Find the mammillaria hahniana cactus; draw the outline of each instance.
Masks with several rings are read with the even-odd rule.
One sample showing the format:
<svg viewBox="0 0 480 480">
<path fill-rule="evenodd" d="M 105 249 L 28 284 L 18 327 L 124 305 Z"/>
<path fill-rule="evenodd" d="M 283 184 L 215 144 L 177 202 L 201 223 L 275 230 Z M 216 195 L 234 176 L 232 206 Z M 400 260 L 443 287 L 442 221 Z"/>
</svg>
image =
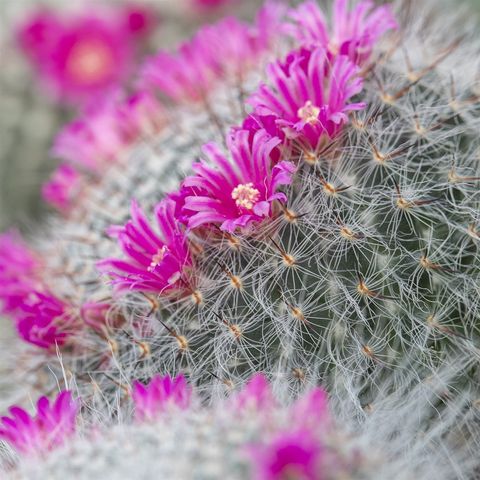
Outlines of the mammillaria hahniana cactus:
<svg viewBox="0 0 480 480">
<path fill-rule="evenodd" d="M 184 374 L 210 399 L 260 370 L 286 383 L 287 398 L 318 382 L 359 408 L 378 395 L 405 389 L 411 378 L 434 378 L 445 363 L 456 362 L 450 381 L 465 394 L 460 407 L 475 399 L 478 356 L 476 327 L 479 317 L 479 193 L 477 45 L 465 29 L 448 41 L 429 5 L 408 12 L 408 4 L 392 7 L 336 0 L 330 22 L 313 0 L 288 10 L 272 1 L 261 10 L 252 26 L 230 18 L 203 29 L 174 53 L 161 52 L 144 66 L 137 85 L 160 94 L 164 106 L 140 111 L 133 136 L 117 137 L 129 100 L 113 98 L 98 107 L 105 119 L 90 133 L 99 139 L 92 144 L 83 129 L 67 126 L 58 139 L 54 150 L 75 167 L 75 190 L 66 175 L 53 196 L 63 215 L 53 218 L 36 245 L 38 264 L 12 262 L 8 247 L 0 262 L 0 279 L 8 287 L 2 297 L 23 338 L 44 349 L 31 368 L 56 369 L 58 378 L 45 379 L 45 392 L 60 378 L 81 395 L 89 411 L 118 415 L 134 381 L 149 382 L 157 373 Z M 438 440 L 448 431 L 444 417 L 432 427 Z M 84 127 L 99 116 L 97 109 L 80 120 Z M 99 147 L 82 155 L 82 142 Z M 438 399 L 438 410 L 449 409 Z"/>
</svg>

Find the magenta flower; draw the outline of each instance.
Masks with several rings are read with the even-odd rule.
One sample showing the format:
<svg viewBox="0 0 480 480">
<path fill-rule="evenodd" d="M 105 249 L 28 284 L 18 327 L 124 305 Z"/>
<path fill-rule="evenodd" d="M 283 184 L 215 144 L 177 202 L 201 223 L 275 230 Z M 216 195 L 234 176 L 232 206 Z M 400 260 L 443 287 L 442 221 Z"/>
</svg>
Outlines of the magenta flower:
<svg viewBox="0 0 480 480">
<path fill-rule="evenodd" d="M 64 163 L 59 165 L 50 178 L 42 187 L 42 196 L 45 201 L 57 209 L 65 214 L 68 213 L 72 206 L 72 203 L 78 194 L 81 183 L 81 175 L 70 165 Z"/>
<path fill-rule="evenodd" d="M 9 314 L 13 314 L 19 307 L 22 303 L 23 299 L 35 288 L 39 286 L 37 275 L 41 265 L 40 259 L 37 256 L 23 241 L 17 231 L 11 230 L 0 235 L 0 290 L 1 312 Z"/>
<path fill-rule="evenodd" d="M 118 108 L 119 130 L 123 131 L 123 137 L 133 142 L 142 135 L 151 135 L 159 132 L 163 126 L 165 121 L 165 112 L 160 104 L 153 95 L 145 91 L 138 91 L 119 104 Z"/>
<path fill-rule="evenodd" d="M 337 56 L 330 62 L 324 48 L 317 48 L 312 51 L 303 49 L 290 54 L 285 63 L 277 62 L 269 65 L 267 73 L 271 86 L 263 84 L 248 102 L 255 108 L 255 114 L 262 116 L 275 116 L 277 124 L 288 138 L 294 139 L 307 151 L 320 149 L 322 145 L 337 136 L 341 131 L 344 124 L 348 122 L 348 112 L 365 108 L 365 103 L 348 103 L 350 99 L 361 91 L 364 82 L 358 75 L 359 68 L 352 63 L 346 56 Z"/>
<path fill-rule="evenodd" d="M 41 348 L 50 349 L 64 345 L 69 337 L 77 332 L 79 328 L 77 319 L 67 304 L 48 292 L 32 291 L 23 299 L 19 308 L 14 314 L 17 330 L 22 339 Z"/>
<path fill-rule="evenodd" d="M 256 132 L 251 141 L 249 130 L 236 130 L 227 140 L 232 161 L 228 160 L 215 144 L 210 143 L 204 146 L 203 150 L 212 165 L 202 161 L 192 166 L 196 174 L 184 180 L 183 186 L 195 189 L 195 194 L 186 197 L 184 211 L 189 216 L 188 221 L 189 229 L 208 224 L 220 224 L 220 229 L 232 233 L 238 228 L 244 228 L 255 222 L 260 222 L 273 215 L 273 205 L 275 201 L 284 203 L 287 199 L 285 193 L 277 191 L 281 185 L 290 185 L 295 168 L 293 162 L 281 161 L 272 167 L 271 153 L 280 142 L 278 138 L 272 138 L 263 130 Z"/>
<path fill-rule="evenodd" d="M 132 395 L 135 407 L 135 419 L 140 422 L 152 420 L 173 408 L 184 409 L 189 407 L 191 399 L 192 391 L 182 374 L 173 379 L 169 376 L 162 377 L 158 375 L 152 379 L 148 385 L 144 385 L 138 381 L 133 384 Z"/>
<path fill-rule="evenodd" d="M 234 17 L 228 17 L 214 25 L 204 27 L 202 34 L 205 42 L 214 46 L 217 53 L 215 58 L 218 63 L 218 69 L 219 75 L 228 77 L 230 76 L 240 79 L 257 63 L 264 52 L 258 43 L 258 38 L 253 28 L 249 25 L 240 21 Z"/>
<path fill-rule="evenodd" d="M 229 17 L 215 24 L 201 28 L 192 39 L 182 44 L 176 53 L 162 51 L 146 63 L 142 75 L 143 86 L 156 89 L 171 100 L 178 102 L 196 102 L 205 101 L 212 89 L 218 81 L 233 77 L 235 81 L 241 80 L 250 69 L 258 64 L 262 57 L 272 46 L 274 40 L 279 33 L 281 18 L 284 10 L 276 2 L 268 2 L 259 12 L 253 25 L 241 22 L 235 18 Z"/>
<path fill-rule="evenodd" d="M 203 40 L 213 47 L 221 75 L 227 78 L 231 77 L 236 81 L 242 81 L 247 73 L 253 68 L 259 65 L 267 52 L 273 47 L 274 41 L 279 35 L 283 15 L 285 11 L 283 4 L 271 1 L 266 3 L 264 7 L 260 9 L 253 24 L 244 23 L 233 17 L 229 17 L 211 26 L 203 27 Z"/>
<path fill-rule="evenodd" d="M 305 429 L 309 429 L 313 431 L 325 433 L 332 422 L 329 410 L 328 401 L 328 397 L 326 391 L 320 388 L 315 388 L 298 399 L 290 408 L 290 416 L 292 424 Z"/>
<path fill-rule="evenodd" d="M 69 103 L 83 104 L 93 97 L 104 93 L 119 85 L 127 77 L 134 63 L 134 44 L 118 22 L 91 15 L 86 15 L 81 17 L 51 21 L 46 28 L 48 34 L 46 40 L 40 43 L 37 51 L 34 44 L 30 43 L 27 52 L 34 60 L 34 64 L 44 85 L 55 98 Z M 34 31 L 41 31 L 43 18 L 33 20 Z M 22 44 L 26 46 L 29 35 L 21 34 Z M 28 32 L 32 30 L 32 25 L 26 25 L 24 31 Z"/>
<path fill-rule="evenodd" d="M 156 233 L 135 201 L 132 202 L 131 211 L 132 218 L 124 227 L 111 227 L 110 233 L 117 237 L 120 247 L 128 258 L 127 260 L 111 258 L 102 261 L 97 264 L 100 271 L 110 276 L 117 290 L 134 290 L 159 294 L 191 288 L 185 275 L 186 271 L 192 266 L 192 261 L 185 232 L 181 230 L 175 215 L 175 203 L 170 199 L 165 199 L 156 206 L 155 213 L 156 220 L 162 235 Z"/>
<path fill-rule="evenodd" d="M 270 384 L 265 375 L 261 373 L 253 375 L 243 389 L 235 396 L 234 401 L 235 409 L 241 411 L 254 409 L 255 410 L 270 410 L 276 405 Z"/>
<path fill-rule="evenodd" d="M 356 64 L 361 65 L 368 60 L 376 44 L 387 31 L 399 28 L 392 12 L 390 5 L 385 5 L 375 8 L 373 2 L 369 0 L 358 2 L 352 10 L 348 9 L 349 0 L 334 0 L 332 30 L 328 28 L 326 19 L 316 1 L 308 0 L 291 12 L 291 17 L 295 23 L 287 28 L 304 47 L 314 47 L 319 46 L 326 49 L 333 55 L 346 55 Z"/>
<path fill-rule="evenodd" d="M 58 100 L 78 105 L 83 105 L 95 98 L 99 98 L 107 92 L 114 90 L 126 80 L 135 66 L 139 40 L 148 33 L 155 20 L 152 10 L 131 5 L 123 8 L 108 9 L 102 13 L 85 13 L 75 16 L 62 17 L 46 11 L 41 11 L 29 18 L 19 30 L 18 37 L 19 44 L 31 61 L 42 83 L 52 96 Z"/>
<path fill-rule="evenodd" d="M 77 332 L 79 327 L 76 317 L 73 313 L 71 307 L 61 300 L 49 293 L 40 275 L 41 265 L 39 258 L 24 243 L 16 232 L 13 231 L 0 235 L 0 299 L 2 303 L 2 312 L 6 313 L 11 316 L 15 323 L 18 333 L 23 340 L 45 349 L 49 349 L 64 345 L 68 337 Z"/>
<path fill-rule="evenodd" d="M 196 102 L 205 100 L 210 90 L 220 75 L 220 67 L 211 44 L 205 37 L 205 30 L 200 29 L 192 39 L 182 44 L 176 53 L 161 51 L 155 56 L 146 61 L 142 73 L 142 83 L 148 88 L 152 87 L 175 102 Z"/>
<path fill-rule="evenodd" d="M 310 431 L 306 430 L 298 430 L 298 431 L 281 434 L 274 439 L 266 446 L 253 446 L 251 449 L 251 455 L 253 459 L 255 475 L 254 479 L 263 480 L 282 480 L 286 479 L 311 480 L 321 480 L 326 477 L 322 474 L 322 464 L 324 449 Z"/>
<path fill-rule="evenodd" d="M 121 116 L 118 112 L 118 102 L 113 98 L 109 98 L 107 101 L 85 112 L 80 118 L 69 123 L 56 136 L 52 150 L 52 154 L 59 158 L 72 163 L 90 171 L 97 171 L 107 164 L 115 160 L 123 149 L 128 145 L 129 141 L 125 134 Z"/>
<path fill-rule="evenodd" d="M 117 92 L 108 96 L 102 101 L 84 111 L 81 116 L 64 127 L 56 136 L 52 150 L 53 155 L 80 166 L 84 169 L 97 172 L 108 164 L 118 160 L 124 150 L 142 136 L 157 133 L 162 128 L 164 121 L 164 111 L 157 100 L 147 92 L 140 91 L 125 99 Z"/>
<path fill-rule="evenodd" d="M 0 439 L 6 441 L 19 453 L 34 456 L 40 456 L 65 443 L 65 441 L 75 433 L 76 423 L 76 417 L 79 406 L 78 402 L 73 400 L 70 391 L 61 391 L 52 406 L 47 397 L 41 397 L 37 403 L 37 412 L 35 416 L 31 416 L 24 410 L 16 405 L 10 408 L 11 417 L 2 417 L 0 429 Z"/>
<path fill-rule="evenodd" d="M 253 35 L 255 39 L 256 49 L 267 52 L 276 46 L 276 40 L 283 34 L 284 24 L 284 18 L 287 10 L 284 2 L 275 0 L 266 0 L 263 6 L 258 12 L 256 16 L 253 28 Z"/>
</svg>

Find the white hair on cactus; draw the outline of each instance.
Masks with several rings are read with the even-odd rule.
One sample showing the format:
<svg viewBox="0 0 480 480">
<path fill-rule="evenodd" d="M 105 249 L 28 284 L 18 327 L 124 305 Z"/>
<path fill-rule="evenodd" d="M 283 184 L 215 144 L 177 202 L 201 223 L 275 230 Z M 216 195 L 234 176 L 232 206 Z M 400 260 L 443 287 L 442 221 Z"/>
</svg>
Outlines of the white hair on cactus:
<svg viewBox="0 0 480 480">
<path fill-rule="evenodd" d="M 327 451 L 337 459 L 335 469 L 324 462 L 315 475 L 332 480 L 343 478 L 359 479 L 363 478 L 400 480 L 410 478 L 431 479 L 471 478 L 477 464 L 474 453 L 478 447 L 478 431 L 473 427 L 479 411 L 469 392 L 455 387 L 460 371 L 450 365 L 468 362 L 466 357 L 449 358 L 450 366 L 438 367 L 433 375 L 428 371 L 395 369 L 364 397 L 364 383 L 358 382 L 350 385 L 360 404 L 360 409 L 350 401 L 351 395 L 343 395 L 345 386 L 341 379 L 337 382 L 340 389 L 330 396 L 330 415 L 320 404 L 312 403 L 300 407 L 302 400 L 290 407 L 291 391 L 287 381 L 277 378 L 272 385 L 277 397 L 288 399 L 288 403 L 276 404 L 272 397 L 250 391 L 247 403 L 239 403 L 240 394 L 230 392 L 229 398 L 218 399 L 208 408 L 195 401 L 186 409 L 174 407 L 150 422 L 116 422 L 86 428 L 72 441 L 40 458 L 22 458 L 14 471 L 6 472 L 6 477 L 33 480 L 43 478 L 57 479 L 74 477 L 80 480 L 94 477 L 123 478 L 147 478 L 153 474 L 180 479 L 194 478 L 211 479 L 231 478 L 240 479 L 251 478 L 266 446 L 277 437 L 277 432 L 286 436 L 300 427 L 301 422 L 310 422 L 309 428 L 318 429 Z M 304 408 L 317 408 L 317 413 L 308 419 L 298 415 Z M 402 378 L 402 388 L 397 388 L 390 379 L 398 373 Z M 302 398 L 315 399 L 307 393 Z"/>
<path fill-rule="evenodd" d="M 52 218 L 37 243 L 46 260 L 50 288 L 75 300 L 75 304 L 108 298 L 109 307 L 104 330 L 84 329 L 61 357 L 66 375 L 84 398 L 91 417 L 118 415 L 135 379 L 149 380 L 158 373 L 185 373 L 213 403 L 231 385 L 261 370 L 286 383 L 277 387 L 279 396 L 289 400 L 308 386 L 322 382 L 334 392 L 334 408 L 365 447 L 376 444 L 381 459 L 368 478 L 468 478 L 473 462 L 469 457 L 476 440 L 467 445 L 453 441 L 452 430 L 475 435 L 475 426 L 468 421 L 476 389 L 474 363 L 478 361 L 479 276 L 478 107 L 474 62 L 479 48 L 465 24 L 458 30 L 466 35 L 445 42 L 448 19 L 433 12 L 434 5 L 427 1 L 410 12 L 399 34 L 380 46 L 380 60 L 370 67 L 361 96 L 369 107 L 352 115 L 351 122 L 331 148 L 305 159 L 287 192 L 291 200 L 274 220 L 258 228 L 256 236 L 219 234 L 216 230 L 192 238 L 199 252 L 195 266 L 198 282 L 191 296 L 176 300 L 145 292 L 113 293 L 108 281 L 99 277 L 94 263 L 119 252 L 117 244 L 103 235 L 108 225 L 125 223 L 132 196 L 148 211 L 187 174 L 204 141 L 215 139 L 220 144 L 229 127 L 242 121 L 243 96 L 253 91 L 264 72 L 260 66 L 240 89 L 230 86 L 214 91 L 206 106 L 171 107 L 167 128 L 126 153 L 88 191 L 69 219 Z M 99 444 L 83 439 L 73 448 L 78 476 L 95 448 L 105 449 L 85 468 L 88 476 L 104 472 L 112 455 L 122 463 L 119 472 L 134 471 L 135 465 L 122 446 L 126 435 L 147 460 L 136 467 L 168 472 L 175 468 L 192 468 L 203 447 L 182 422 L 172 422 L 168 435 L 185 437 L 185 462 L 176 460 L 149 427 L 123 426 L 110 430 Z M 441 403 L 423 381 L 429 376 L 446 384 L 458 374 L 455 402 Z M 66 476 L 68 454 L 54 453 L 41 471 Z M 43 388 L 62 376 L 58 360 L 45 356 L 43 368 L 54 372 Z M 190 423 L 203 432 L 203 417 L 192 418 Z M 371 415 L 364 412 L 364 396 L 373 407 Z M 207 460 L 206 468 L 224 468 Z"/>
</svg>

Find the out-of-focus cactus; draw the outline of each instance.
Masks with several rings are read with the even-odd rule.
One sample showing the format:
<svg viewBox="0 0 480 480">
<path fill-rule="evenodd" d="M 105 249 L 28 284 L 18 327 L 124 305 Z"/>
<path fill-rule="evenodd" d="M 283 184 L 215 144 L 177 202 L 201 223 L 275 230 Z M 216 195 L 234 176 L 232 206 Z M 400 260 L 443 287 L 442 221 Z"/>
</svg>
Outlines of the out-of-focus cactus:
<svg viewBox="0 0 480 480">
<path fill-rule="evenodd" d="M 210 407 L 202 406 L 198 393 L 192 391 L 183 378 L 155 377 L 150 385 L 135 384 L 133 393 L 135 420 L 119 420 L 114 425 L 97 423 L 82 428 L 72 440 L 71 421 L 73 404 L 65 408 L 57 418 L 59 430 L 68 424 L 68 435 L 57 436 L 55 445 L 43 443 L 37 451 L 19 451 L 16 469 L 5 471 L 6 478 L 37 480 L 44 478 L 59 479 L 68 478 L 85 479 L 94 477 L 147 479 L 155 474 L 163 478 L 236 479 L 280 480 L 285 478 L 318 480 L 408 478 L 466 478 L 474 472 L 474 453 L 479 443 L 466 438 L 459 444 L 458 434 L 476 417 L 474 411 L 465 414 L 469 399 L 464 395 L 452 394 L 441 416 L 432 404 L 444 402 L 443 382 L 451 380 L 445 370 L 442 376 L 423 382 L 412 375 L 412 385 L 386 396 L 379 393 L 365 409 L 364 419 L 358 422 L 352 405 L 338 398 L 329 400 L 325 391 L 319 388 L 310 389 L 293 402 L 278 402 L 278 397 L 289 397 L 288 386 L 283 380 L 275 382 L 272 389 L 263 375 L 256 375 L 239 391 L 231 392 L 228 398 L 218 400 Z M 422 436 L 416 435 L 420 425 Z"/>
</svg>

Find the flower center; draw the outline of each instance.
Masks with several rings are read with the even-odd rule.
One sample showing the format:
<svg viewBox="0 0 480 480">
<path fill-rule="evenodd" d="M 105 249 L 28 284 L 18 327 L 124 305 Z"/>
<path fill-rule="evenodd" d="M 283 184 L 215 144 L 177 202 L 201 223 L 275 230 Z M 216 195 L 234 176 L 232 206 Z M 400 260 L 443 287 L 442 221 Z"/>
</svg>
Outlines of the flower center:
<svg viewBox="0 0 480 480">
<path fill-rule="evenodd" d="M 233 190 L 231 195 L 233 200 L 235 200 L 237 207 L 246 209 L 247 210 L 252 210 L 258 200 L 260 196 L 260 192 L 254 187 L 252 182 L 245 184 L 240 184 Z"/>
<path fill-rule="evenodd" d="M 158 250 L 156 254 L 152 256 L 152 260 L 147 270 L 152 273 L 158 265 L 163 261 L 165 255 L 168 251 L 168 247 L 167 246 L 163 246 L 162 248 Z"/>
<path fill-rule="evenodd" d="M 309 99 L 302 108 L 300 108 L 297 113 L 299 118 L 306 123 L 310 124 L 314 124 L 318 122 L 318 117 L 320 113 L 321 109 L 313 104 Z"/>
<path fill-rule="evenodd" d="M 338 55 L 338 54 L 340 50 L 339 42 L 336 40 L 331 40 L 328 45 L 328 51 L 332 52 L 334 55 Z"/>
<path fill-rule="evenodd" d="M 67 61 L 67 69 L 75 80 L 80 83 L 86 84 L 90 84 L 102 82 L 106 78 L 113 72 L 115 66 L 111 49 L 102 42 L 95 40 L 86 40 L 79 42 L 73 46 Z"/>
</svg>

